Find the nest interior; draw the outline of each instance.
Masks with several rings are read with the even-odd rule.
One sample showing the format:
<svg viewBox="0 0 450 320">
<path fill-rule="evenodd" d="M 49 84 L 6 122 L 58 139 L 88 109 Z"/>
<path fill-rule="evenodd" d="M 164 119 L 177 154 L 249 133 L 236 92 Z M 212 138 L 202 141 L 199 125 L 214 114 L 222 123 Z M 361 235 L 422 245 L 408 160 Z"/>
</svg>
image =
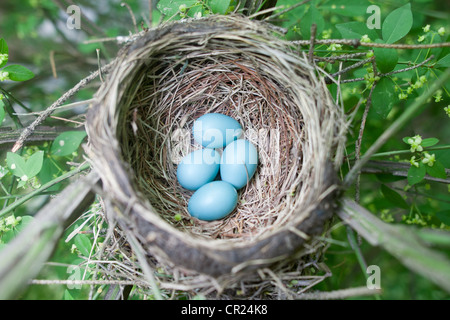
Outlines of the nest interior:
<svg viewBox="0 0 450 320">
<path fill-rule="evenodd" d="M 316 234 L 322 232 L 324 223 L 331 217 L 336 187 L 335 171 L 342 159 L 344 121 L 342 113 L 332 100 L 323 81 L 305 57 L 275 36 L 267 25 L 240 16 L 216 17 L 173 24 L 149 32 L 122 49 L 108 77 L 97 94 L 97 101 L 88 114 L 87 130 L 90 138 L 90 157 L 101 178 L 111 206 L 127 217 L 123 225 L 135 230 L 149 254 L 170 264 L 216 276 L 268 265 L 291 256 Z M 244 129 L 244 137 L 257 147 L 260 160 L 256 174 L 245 188 L 239 191 L 239 205 L 229 216 L 220 221 L 206 222 L 191 218 L 187 210 L 187 203 L 193 192 L 182 188 L 176 181 L 176 167 L 182 157 L 191 151 L 200 148 L 192 139 L 192 124 L 199 116 L 212 112 L 223 113 L 236 119 Z"/>
</svg>

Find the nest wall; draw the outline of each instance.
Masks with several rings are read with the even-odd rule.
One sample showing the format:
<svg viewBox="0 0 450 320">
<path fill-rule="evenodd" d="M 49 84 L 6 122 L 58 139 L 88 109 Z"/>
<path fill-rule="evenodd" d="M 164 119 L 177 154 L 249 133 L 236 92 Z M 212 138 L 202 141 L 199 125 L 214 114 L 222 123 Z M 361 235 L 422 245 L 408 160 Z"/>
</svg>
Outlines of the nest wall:
<svg viewBox="0 0 450 320">
<path fill-rule="evenodd" d="M 333 213 L 339 183 L 336 177 L 336 169 L 340 166 L 345 138 L 345 124 L 343 112 L 332 100 L 322 78 L 304 55 L 276 36 L 269 25 L 238 16 L 214 17 L 171 24 L 148 32 L 123 48 L 89 111 L 87 125 L 89 140 L 88 155 L 101 178 L 108 210 L 124 229 L 132 230 L 149 256 L 164 264 L 216 277 L 248 272 L 296 258 L 306 243 L 321 232 Z M 186 204 L 193 192 L 183 189 L 176 181 L 176 167 L 182 156 L 200 147 L 192 139 L 191 128 L 195 119 L 208 112 L 220 112 L 235 118 L 245 130 L 244 137 L 257 146 L 260 161 L 256 175 L 244 189 L 240 190 L 238 207 L 230 216 L 220 221 L 205 222 L 189 217 Z"/>
</svg>

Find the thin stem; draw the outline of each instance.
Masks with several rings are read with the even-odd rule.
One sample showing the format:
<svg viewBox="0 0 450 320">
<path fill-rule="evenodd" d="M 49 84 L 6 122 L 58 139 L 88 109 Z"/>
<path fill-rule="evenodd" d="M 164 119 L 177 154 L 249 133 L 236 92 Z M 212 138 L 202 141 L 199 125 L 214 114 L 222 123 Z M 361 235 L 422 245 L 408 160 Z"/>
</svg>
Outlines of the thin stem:
<svg viewBox="0 0 450 320">
<path fill-rule="evenodd" d="M 89 168 L 91 164 L 85 163 L 79 167 L 72 170 L 49 182 L 43 185 L 38 189 L 31 192 L 25 195 L 8 206 L 0 211 L 0 217 L 5 215 L 35 196 L 41 193 L 45 190 L 60 182 L 77 174 Z"/>
<path fill-rule="evenodd" d="M 387 141 L 391 137 L 395 134 L 408 122 L 413 118 L 422 106 L 434 93 L 437 90 L 450 78 L 450 68 L 447 68 L 440 78 L 435 82 L 433 84 L 427 92 L 425 92 L 414 101 L 412 105 L 405 110 L 391 125 L 388 129 L 383 132 L 380 136 L 359 161 L 357 161 L 345 178 L 344 185 L 348 187 L 352 184 L 361 169 L 377 150 L 383 146 Z"/>
</svg>

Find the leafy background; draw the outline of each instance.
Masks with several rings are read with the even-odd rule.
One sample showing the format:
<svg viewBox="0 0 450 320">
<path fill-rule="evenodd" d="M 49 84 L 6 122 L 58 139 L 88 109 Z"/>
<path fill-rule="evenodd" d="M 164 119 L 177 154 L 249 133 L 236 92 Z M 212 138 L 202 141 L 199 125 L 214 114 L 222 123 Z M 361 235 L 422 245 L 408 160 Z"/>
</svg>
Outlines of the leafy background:
<svg viewBox="0 0 450 320">
<path fill-rule="evenodd" d="M 87 104 L 82 102 L 91 98 L 100 81 L 92 83 L 78 92 L 67 107 L 56 110 L 39 131 L 17 154 L 9 152 L 18 133 L 77 82 L 110 61 L 119 47 L 114 41 L 100 42 L 91 40 L 128 35 L 135 30 L 128 10 L 118 1 L 77 1 L 83 13 L 82 30 L 70 29 L 66 26 L 68 1 L 58 0 L 38 0 L 10 1 L 0 2 L 0 54 L 9 54 L 0 64 L 0 75 L 8 71 L 10 80 L 0 81 L 0 148 L 0 251 L 33 219 L 33 214 L 70 183 L 70 178 L 54 184 L 56 179 L 69 173 L 83 162 L 82 144 L 86 136 L 83 126 Z M 450 206 L 448 170 L 450 166 L 449 81 L 426 102 L 419 114 L 398 134 L 389 140 L 373 159 L 374 170 L 362 173 L 359 188 L 351 187 L 346 193 L 387 223 L 408 226 L 413 233 L 419 228 L 444 231 L 444 241 L 432 244 L 445 255 L 449 255 Z M 342 83 L 340 101 L 353 121 L 347 144 L 347 161 L 340 172 L 344 177 L 355 158 L 355 149 L 363 120 L 365 125 L 361 146 L 362 155 L 389 126 L 395 118 L 410 106 L 450 65 L 450 48 L 416 49 L 357 48 L 336 44 L 316 45 L 315 54 L 324 58 L 317 65 L 331 74 L 374 55 L 376 64 L 366 63 L 343 74 L 342 79 L 360 79 L 360 81 Z M 355 39 L 390 44 L 396 43 L 417 44 L 448 42 L 450 14 L 448 1 L 397 1 L 316 0 L 297 6 L 298 0 L 279 0 L 271 22 L 287 31 L 285 37 L 292 41 L 310 38 L 311 23 L 317 24 L 317 39 Z M 325 255 L 325 261 L 333 275 L 314 288 L 321 290 L 333 290 L 366 285 L 367 265 L 379 265 L 383 294 L 370 299 L 447 299 L 449 294 L 426 278 L 411 271 L 380 247 L 374 247 L 351 232 L 337 220 L 329 239 L 330 246 Z M 50 262 L 42 270 L 39 279 L 91 279 L 94 268 L 88 258 L 99 249 L 107 227 L 97 200 L 89 210 L 67 230 Z M 154 26 L 163 21 L 216 14 L 227 14 L 238 8 L 238 1 L 153 0 L 153 11 L 149 7 L 149 1 L 126 1 L 134 14 L 139 29 Z M 31 285 L 19 298 L 24 299 L 101 299 L 108 288 L 106 285 L 74 287 L 59 285 Z M 370 15 L 366 10 L 373 3 L 381 9 L 380 29 L 368 29 L 366 23 Z M 325 59 L 354 52 L 361 55 L 349 59 L 341 65 Z M 153 298 L 151 293 L 134 290 L 131 299 Z M 412 149 L 409 138 L 422 137 L 422 148 Z M 432 56 L 422 67 L 398 73 L 391 72 L 420 64 Z M 433 167 L 423 161 L 427 155 L 434 155 Z M 330 93 L 336 98 L 337 84 L 329 84 Z M 365 106 L 372 101 L 365 120 Z M 192 297 L 179 292 L 179 299 Z M 122 259 L 118 251 L 117 260 Z M 403 175 L 392 174 L 401 171 Z"/>
</svg>

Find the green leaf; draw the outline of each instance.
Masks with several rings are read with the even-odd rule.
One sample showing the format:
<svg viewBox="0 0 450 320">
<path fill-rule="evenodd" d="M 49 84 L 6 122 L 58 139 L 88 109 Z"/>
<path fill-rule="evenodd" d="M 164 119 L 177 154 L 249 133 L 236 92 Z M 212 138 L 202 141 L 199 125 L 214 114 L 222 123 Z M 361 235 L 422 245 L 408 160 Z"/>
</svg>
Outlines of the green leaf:
<svg viewBox="0 0 450 320">
<path fill-rule="evenodd" d="M 448 226 L 450 226 L 450 210 L 446 210 L 442 211 L 436 212 L 436 217 L 442 222 Z"/>
<path fill-rule="evenodd" d="M 407 174 L 408 182 L 411 186 L 420 182 L 423 180 L 426 174 L 426 170 L 425 166 L 421 161 L 419 164 L 419 167 L 413 166 L 410 167 Z"/>
<path fill-rule="evenodd" d="M 12 173 L 14 175 L 18 177 L 22 177 L 27 174 L 26 173 L 26 163 L 24 159 L 19 155 L 15 153 L 9 152 L 8 151 L 6 160 L 9 169 Z"/>
<path fill-rule="evenodd" d="M 8 54 L 9 51 L 8 48 L 6 41 L 2 38 L 0 38 L 0 54 Z M 7 59 L 1 63 L 0 64 L 0 68 L 6 65 L 8 61 Z"/>
<path fill-rule="evenodd" d="M 446 179 L 447 177 L 444 165 L 439 161 L 436 160 L 433 165 L 433 166 L 429 167 L 431 166 L 426 165 L 426 172 L 431 176 L 437 178 Z"/>
<path fill-rule="evenodd" d="M 412 138 L 413 137 L 406 136 L 408 137 L 404 137 L 402 140 L 407 144 L 409 144 L 408 141 L 408 140 Z"/>
<path fill-rule="evenodd" d="M 34 73 L 25 67 L 20 65 L 9 65 L 2 69 L 3 72 L 8 72 L 9 74 L 9 79 L 13 81 L 24 81 L 32 79 L 34 77 Z"/>
<path fill-rule="evenodd" d="M 385 42 L 389 44 L 393 43 L 399 40 L 405 36 L 410 30 L 412 26 L 413 22 L 413 18 L 411 10 L 411 5 L 409 3 L 395 10 L 388 15 L 384 21 L 382 27 L 382 36 Z"/>
<path fill-rule="evenodd" d="M 317 27 L 316 34 L 320 34 L 323 31 L 325 23 L 324 19 L 320 13 L 314 6 L 310 6 L 309 9 L 303 17 L 300 22 L 300 29 L 302 34 L 305 39 L 309 39 L 311 34 L 311 25 L 316 23 Z"/>
<path fill-rule="evenodd" d="M 44 152 L 42 151 L 38 151 L 31 156 L 27 161 L 21 156 L 15 153 L 9 152 L 7 154 L 7 161 L 8 167 L 13 174 L 14 175 L 20 178 L 25 182 L 29 179 L 37 175 L 40 171 L 42 167 L 43 162 L 43 158 Z"/>
<path fill-rule="evenodd" d="M 211 8 L 212 12 L 212 13 L 225 14 L 230 4 L 231 0 L 210 0 L 209 3 L 209 7 Z"/>
<path fill-rule="evenodd" d="M 396 100 L 394 93 L 394 85 L 391 79 L 387 77 L 383 77 L 378 83 L 373 91 L 372 98 L 372 106 L 374 110 L 377 114 L 381 116 L 381 118 L 386 119 L 394 104 Z"/>
<path fill-rule="evenodd" d="M 330 13 L 334 13 L 350 17 L 365 16 L 367 8 L 372 4 L 366 0 L 331 0 L 322 5 L 321 4 L 321 8 L 328 10 Z"/>
<path fill-rule="evenodd" d="M 51 154 L 59 156 L 66 156 L 71 154 L 76 151 L 87 134 L 85 131 L 67 131 L 60 134 L 53 142 L 51 148 Z"/>
<path fill-rule="evenodd" d="M 83 256 L 88 257 L 89 257 L 91 249 L 91 242 L 88 236 L 84 234 L 78 234 L 75 238 L 75 240 L 74 241 L 76 246 Z"/>
<path fill-rule="evenodd" d="M 336 27 L 341 34 L 342 38 L 351 39 L 359 39 L 364 35 L 368 35 L 371 40 L 373 41 L 379 38 L 378 34 L 377 33 L 374 29 L 369 29 L 365 23 L 358 21 L 354 21 L 345 23 L 339 24 L 337 24 Z"/>
<path fill-rule="evenodd" d="M 381 184 L 381 191 L 385 198 L 390 202 L 398 207 L 405 209 L 409 209 L 409 206 L 399 193 L 398 193 L 390 188 L 383 184 L 382 186 Z"/>
<path fill-rule="evenodd" d="M 3 38 L 0 38 L 0 54 L 9 54 L 9 50 L 6 42 Z"/>
<path fill-rule="evenodd" d="M 439 141 L 439 139 L 435 138 L 425 138 L 427 139 L 423 139 L 421 144 L 423 148 L 424 147 L 430 147 L 437 144 Z"/>
<path fill-rule="evenodd" d="M 445 68 L 450 67 L 450 53 L 448 54 L 439 60 L 437 62 L 434 67 L 437 68 Z"/>
<path fill-rule="evenodd" d="M 43 160 L 44 152 L 42 151 L 38 151 L 31 155 L 30 157 L 26 162 L 25 171 L 28 177 L 30 178 L 35 176 L 39 173 L 41 169 L 43 164 Z"/>
<path fill-rule="evenodd" d="M 383 73 L 387 73 L 393 70 L 397 64 L 398 60 L 398 55 L 397 50 L 393 49 L 383 48 L 374 48 L 374 53 L 378 69 Z M 377 43 L 383 43 L 382 39 L 378 39 L 374 41 Z"/>
</svg>

